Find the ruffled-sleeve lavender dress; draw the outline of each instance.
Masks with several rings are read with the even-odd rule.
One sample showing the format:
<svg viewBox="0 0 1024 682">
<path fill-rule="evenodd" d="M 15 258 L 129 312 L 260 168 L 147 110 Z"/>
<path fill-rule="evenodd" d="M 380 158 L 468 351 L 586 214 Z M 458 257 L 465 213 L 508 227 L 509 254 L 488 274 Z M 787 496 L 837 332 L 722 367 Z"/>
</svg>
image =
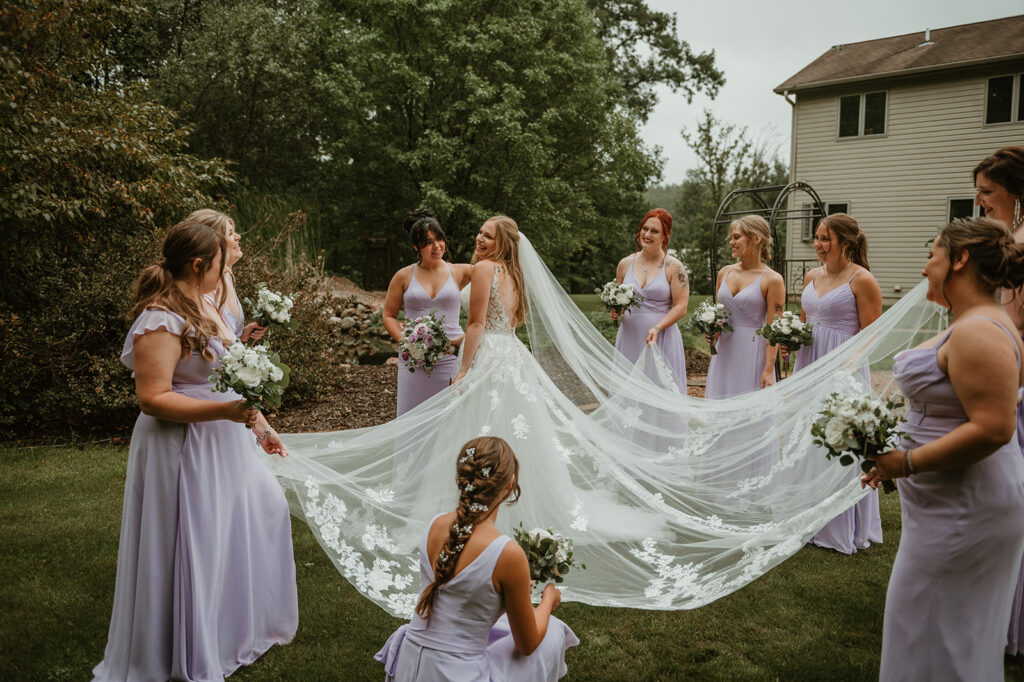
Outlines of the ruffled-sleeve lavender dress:
<svg viewBox="0 0 1024 682">
<path fill-rule="evenodd" d="M 449 266 L 449 277 L 433 299 L 416 279 L 415 264 L 409 285 L 403 295 L 403 311 L 411 320 L 435 310 L 441 318 L 444 330 L 450 340 L 456 339 L 464 334 L 459 322 L 460 305 L 459 300 L 459 290 L 454 280 Z M 446 388 L 456 373 L 458 361 L 456 355 L 445 355 L 438 363 L 429 375 L 422 371 L 410 371 L 399 358 L 399 364 L 397 396 L 397 415 L 401 415 Z"/>
<path fill-rule="evenodd" d="M 259 657 L 274 644 L 290 642 L 297 628 L 297 599 L 289 511 L 282 489 L 267 466 L 251 431 L 241 424 L 224 420 L 181 424 L 140 413 L 132 435 L 128 459 L 112 617 L 103 661 L 92 671 L 97 681 L 220 680 Z M 237 393 L 215 393 L 208 379 L 217 364 L 196 353 L 179 361 L 173 376 L 173 391 L 199 400 L 238 401 Z M 123 365 L 134 369 L 134 341 L 148 332 L 162 329 L 180 335 L 185 321 L 175 313 L 152 309 L 144 311 L 130 328 L 121 358 Z M 224 352 L 219 338 L 213 338 L 210 347 L 217 353 Z"/>
<path fill-rule="evenodd" d="M 883 629 L 881 681 L 933 680 L 1002 681 L 1006 624 L 1024 546 L 1024 460 L 1015 439 L 981 461 L 959 470 L 921 473 L 898 480 L 902 519 L 902 534 L 887 591 Z M 895 355 L 894 377 L 910 404 L 903 429 L 913 440 L 904 442 L 901 447 L 917 447 L 940 438 L 968 420 L 951 382 L 938 366 L 937 352 L 948 337 L 948 331 L 934 347 L 907 350 Z"/>
<path fill-rule="evenodd" d="M 726 282 L 731 269 L 725 274 L 717 294 L 717 301 L 723 304 L 730 315 L 728 321 L 734 331 L 721 334 L 716 344 L 716 354 L 711 357 L 706 384 L 705 397 L 709 399 L 720 399 L 759 390 L 766 356 L 767 342 L 763 337 L 755 335 L 755 331 L 764 326 L 767 304 L 759 286 L 764 273 L 733 296 Z"/>
<path fill-rule="evenodd" d="M 794 372 L 799 371 L 851 338 L 861 330 L 856 299 L 850 286 L 851 281 L 863 271 L 859 269 L 846 283 L 819 297 L 813 279 L 802 292 L 801 304 L 807 320 L 814 324 L 812 345 L 801 348 L 796 355 Z M 839 515 L 812 538 L 812 544 L 850 554 L 868 547 L 873 542 L 882 543 L 882 532 L 877 492 L 871 492 L 853 507 Z M 860 475 L 858 470 L 850 475 Z"/>
<path fill-rule="evenodd" d="M 671 287 L 664 273 L 667 260 L 663 260 L 660 271 L 652 276 L 646 287 L 641 287 L 634 273 L 635 255 L 622 282 L 632 286 L 634 291 L 646 299 L 631 308 L 620 318 L 621 322 L 617 333 L 615 346 L 629 362 L 636 363 L 645 346 L 648 331 L 659 323 L 672 306 L 672 298 Z M 673 374 L 673 379 L 682 392 L 686 392 L 686 378 L 685 355 L 681 334 L 677 325 L 672 325 L 658 334 L 656 342 Z"/>
<path fill-rule="evenodd" d="M 427 621 L 414 614 L 412 621 L 399 627 L 375 656 L 385 667 L 385 679 L 389 682 L 431 682 L 442 680 L 457 682 L 521 681 L 526 682 L 555 681 L 567 673 L 564 656 L 565 650 L 580 643 L 570 627 L 552 615 L 544 638 L 532 655 L 524 656 L 516 650 L 501 596 L 494 589 L 492 575 L 499 556 L 511 538 L 503 535 L 492 541 L 486 549 L 442 587 L 435 598 L 431 616 Z M 433 580 L 433 570 L 427 554 L 425 533 L 420 549 L 421 588 L 426 588 Z"/>
</svg>

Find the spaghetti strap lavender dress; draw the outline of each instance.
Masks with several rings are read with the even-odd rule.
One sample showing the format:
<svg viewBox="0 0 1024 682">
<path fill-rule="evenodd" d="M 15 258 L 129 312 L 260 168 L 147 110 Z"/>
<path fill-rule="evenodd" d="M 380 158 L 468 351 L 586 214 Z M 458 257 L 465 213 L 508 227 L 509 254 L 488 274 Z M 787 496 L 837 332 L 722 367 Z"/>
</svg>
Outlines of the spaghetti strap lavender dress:
<svg viewBox="0 0 1024 682">
<path fill-rule="evenodd" d="M 1012 601 L 1010 620 L 1007 639 L 1006 654 L 1015 656 L 1024 654 L 1024 563 L 1022 563 Z M 1024 287 L 1016 290 L 1002 288 L 999 292 L 999 300 L 1012 321 L 1018 330 L 1024 328 Z M 1024 457 L 1024 399 L 1018 402 L 1017 411 L 1017 440 Z M 1022 398 L 1024 398 L 1024 389 L 1021 391 Z"/>
<path fill-rule="evenodd" d="M 755 335 L 755 331 L 764 326 L 767 304 L 761 291 L 760 284 L 763 274 L 734 295 L 730 292 L 727 282 L 731 268 L 723 278 L 717 294 L 717 301 L 723 304 L 730 315 L 728 321 L 734 331 L 721 334 L 716 344 L 717 353 L 711 357 L 707 376 L 705 397 L 709 399 L 721 399 L 759 390 L 764 369 L 767 343 L 763 337 Z"/>
<path fill-rule="evenodd" d="M 664 272 L 667 260 L 663 260 L 660 271 L 652 276 L 646 287 L 641 287 L 635 275 L 632 262 L 622 282 L 632 286 L 634 290 L 645 299 L 625 312 L 623 316 L 617 333 L 615 346 L 630 363 L 636 363 L 645 346 L 648 331 L 657 324 L 672 307 L 672 297 L 671 288 Z M 681 333 L 677 325 L 673 324 L 659 333 L 656 342 L 657 347 L 661 350 L 672 374 L 674 382 L 685 395 L 686 389 L 686 378 L 685 355 Z"/>
<path fill-rule="evenodd" d="M 898 480 L 902 518 L 902 535 L 886 593 L 880 680 L 901 682 L 919 680 L 1002 681 L 1006 626 L 1024 546 L 1024 460 L 1015 439 L 982 460 L 959 470 L 921 473 Z M 936 353 L 949 336 L 948 331 L 934 347 L 905 350 L 895 357 L 894 377 L 910 404 L 903 429 L 914 441 L 905 441 L 901 447 L 917 447 L 940 438 L 968 420 L 949 378 L 939 368 Z"/>
<path fill-rule="evenodd" d="M 450 340 L 456 339 L 464 334 L 459 322 L 460 305 L 459 300 L 459 290 L 454 280 L 449 266 L 449 276 L 435 297 L 431 298 L 416 278 L 416 266 L 414 265 L 410 283 L 403 295 L 402 309 L 408 318 L 413 319 L 426 314 L 434 310 L 441 317 L 444 330 Z M 447 355 L 440 360 L 428 377 L 425 372 L 419 371 L 411 372 L 400 360 L 398 376 L 397 415 L 401 415 L 438 393 L 448 386 L 456 371 L 458 361 L 456 355 Z"/>
<path fill-rule="evenodd" d="M 797 353 L 793 372 L 799 371 L 853 337 L 860 329 L 860 325 L 856 299 L 850 286 L 851 281 L 863 270 L 858 270 L 847 282 L 821 296 L 816 292 L 813 279 L 802 292 L 801 302 L 807 321 L 814 324 L 812 345 L 801 348 Z M 882 532 L 877 491 L 872 491 L 852 508 L 840 514 L 811 539 L 812 544 L 850 554 L 882 541 Z M 858 472 L 851 472 L 851 476 L 860 476 Z"/>
<path fill-rule="evenodd" d="M 568 673 L 564 658 L 565 650 L 580 643 L 570 627 L 552 615 L 544 638 L 532 655 L 524 656 L 516 650 L 501 596 L 494 589 L 492 575 L 499 556 L 511 538 L 502 535 L 491 542 L 486 549 L 442 587 L 436 596 L 430 619 L 425 620 L 414 614 L 412 621 L 399 627 L 375 656 L 385 667 L 385 679 L 390 682 L 430 682 L 442 680 L 457 682 L 519 681 L 526 682 L 554 681 Z M 433 582 L 433 570 L 427 555 L 425 534 L 420 547 L 421 589 Z"/>
<path fill-rule="evenodd" d="M 222 680 L 241 666 L 250 664 L 274 644 L 290 642 L 297 628 L 297 596 L 289 511 L 282 489 L 267 466 L 250 430 L 241 424 L 224 420 L 181 424 L 139 414 L 129 448 L 112 616 L 103 661 L 93 670 L 94 680 L 128 682 L 179 680 Z M 217 364 L 196 353 L 179 361 L 173 376 L 173 391 L 199 400 L 238 401 L 238 394 L 214 392 L 208 378 Z M 136 338 L 158 329 L 181 334 L 185 321 L 175 313 L 152 309 L 142 312 L 128 333 L 120 361 L 133 370 Z M 219 338 L 213 338 L 210 347 L 217 353 L 224 352 Z"/>
</svg>

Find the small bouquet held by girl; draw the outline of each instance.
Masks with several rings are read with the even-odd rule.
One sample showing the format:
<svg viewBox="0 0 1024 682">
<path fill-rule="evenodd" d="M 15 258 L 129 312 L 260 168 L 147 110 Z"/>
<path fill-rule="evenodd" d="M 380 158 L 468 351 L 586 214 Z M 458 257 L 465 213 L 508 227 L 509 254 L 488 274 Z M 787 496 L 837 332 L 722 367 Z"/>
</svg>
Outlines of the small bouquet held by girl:
<svg viewBox="0 0 1024 682">
<path fill-rule="evenodd" d="M 400 357 L 410 372 L 423 371 L 428 377 L 441 359 L 450 351 L 450 341 L 445 333 L 442 322 L 434 309 L 426 314 L 411 320 L 406 319 L 398 345 Z"/>
<path fill-rule="evenodd" d="M 548 582 L 562 583 L 566 574 L 574 567 L 585 569 L 585 564 L 577 564 L 573 558 L 573 544 L 572 540 L 550 529 L 535 528 L 527 531 L 521 524 L 514 531 L 514 538 L 526 554 L 530 568 L 531 580 L 540 587 Z"/>
<path fill-rule="evenodd" d="M 275 408 L 280 406 L 284 390 L 288 385 L 290 377 L 290 368 L 281 362 L 279 355 L 267 346 L 247 346 L 237 338 L 223 354 L 219 356 L 220 365 L 209 378 L 217 392 L 234 391 L 244 399 L 247 407 L 268 407 Z"/>
<path fill-rule="evenodd" d="M 291 318 L 290 312 L 294 305 L 293 298 L 268 289 L 265 283 L 258 283 L 257 288 L 256 300 L 254 301 L 247 297 L 243 300 L 249 311 L 250 315 L 260 327 L 269 327 L 274 324 L 290 329 L 294 329 L 296 323 Z"/>
<path fill-rule="evenodd" d="M 788 373 L 792 354 L 804 346 L 810 345 L 813 341 L 813 324 L 804 321 L 787 309 L 781 315 L 776 315 L 772 322 L 755 331 L 755 334 L 764 337 L 769 345 L 784 347 L 790 353 L 781 357 L 781 365 L 783 373 Z"/>
<path fill-rule="evenodd" d="M 841 465 L 848 466 L 859 457 L 862 469 L 866 474 L 874 465 L 872 459 L 895 448 L 905 435 L 899 428 L 901 420 L 894 411 L 904 403 L 891 397 L 884 402 L 867 395 L 853 395 L 841 396 L 836 392 L 826 398 L 818 419 L 810 428 L 815 443 L 825 448 L 827 459 L 838 458 Z M 891 481 L 883 481 L 883 488 L 888 494 L 897 488 Z"/>
<path fill-rule="evenodd" d="M 731 314 L 723 304 L 709 301 L 703 301 L 695 312 L 690 315 L 686 325 L 687 329 L 698 331 L 708 338 L 711 355 L 716 355 L 715 338 L 716 334 L 734 331 L 727 321 Z"/>
<path fill-rule="evenodd" d="M 630 308 L 640 303 L 645 298 L 634 290 L 632 286 L 624 283 L 620 283 L 614 280 L 608 282 L 601 288 L 596 288 L 595 291 L 599 296 L 607 311 L 616 313 L 615 325 L 618 326 L 620 322 L 619 318 Z"/>
</svg>

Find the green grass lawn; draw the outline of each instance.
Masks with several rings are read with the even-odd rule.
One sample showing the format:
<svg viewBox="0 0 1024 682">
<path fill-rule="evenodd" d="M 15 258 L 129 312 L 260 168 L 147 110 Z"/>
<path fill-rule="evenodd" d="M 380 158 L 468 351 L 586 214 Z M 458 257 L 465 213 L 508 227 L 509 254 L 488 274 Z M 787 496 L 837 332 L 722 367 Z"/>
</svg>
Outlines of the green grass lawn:
<svg viewBox="0 0 1024 682">
<path fill-rule="evenodd" d="M 851 556 L 809 547 L 742 590 L 699 610 L 667 612 L 600 608 L 566 602 L 557 613 L 579 634 L 582 644 L 568 652 L 569 680 L 666 680 L 689 679 L 742 680 L 877 680 L 885 589 L 899 537 L 899 502 L 894 494 L 881 500 L 886 543 Z M 103 654 L 112 601 L 126 457 L 124 447 L 0 449 L 0 522 L 5 530 L 0 555 L 5 571 L 0 596 L 4 617 L 0 630 L 0 680 L 85 680 Z M 293 519 L 294 550 L 298 577 L 300 628 L 292 644 L 275 648 L 251 666 L 238 672 L 232 680 L 378 680 L 384 671 L 371 657 L 400 623 L 361 596 L 332 567 L 303 522 Z M 1007 665 L 1007 679 L 1024 680 L 1024 663 Z"/>
</svg>

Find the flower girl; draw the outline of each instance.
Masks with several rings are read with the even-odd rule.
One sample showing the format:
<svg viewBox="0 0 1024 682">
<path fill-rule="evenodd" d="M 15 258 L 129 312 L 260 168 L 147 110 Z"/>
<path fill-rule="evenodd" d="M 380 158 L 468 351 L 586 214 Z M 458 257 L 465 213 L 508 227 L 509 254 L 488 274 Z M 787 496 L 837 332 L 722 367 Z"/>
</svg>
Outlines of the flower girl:
<svg viewBox="0 0 1024 682">
<path fill-rule="evenodd" d="M 482 437 L 471 440 L 459 451 L 455 472 L 460 497 L 455 511 L 438 516 L 430 523 L 420 548 L 421 596 L 412 621 L 396 630 L 375 658 L 385 664 L 386 679 L 407 682 L 417 680 L 556 680 L 567 673 L 563 652 L 580 641 L 566 624 L 550 614 L 560 603 L 560 594 L 552 583 L 545 586 L 540 604 L 535 608 L 531 604 L 530 568 L 525 553 L 517 543 L 497 530 L 494 524 L 500 503 L 508 498 L 512 502 L 519 498 L 518 462 L 510 446 L 502 438 Z"/>
</svg>

